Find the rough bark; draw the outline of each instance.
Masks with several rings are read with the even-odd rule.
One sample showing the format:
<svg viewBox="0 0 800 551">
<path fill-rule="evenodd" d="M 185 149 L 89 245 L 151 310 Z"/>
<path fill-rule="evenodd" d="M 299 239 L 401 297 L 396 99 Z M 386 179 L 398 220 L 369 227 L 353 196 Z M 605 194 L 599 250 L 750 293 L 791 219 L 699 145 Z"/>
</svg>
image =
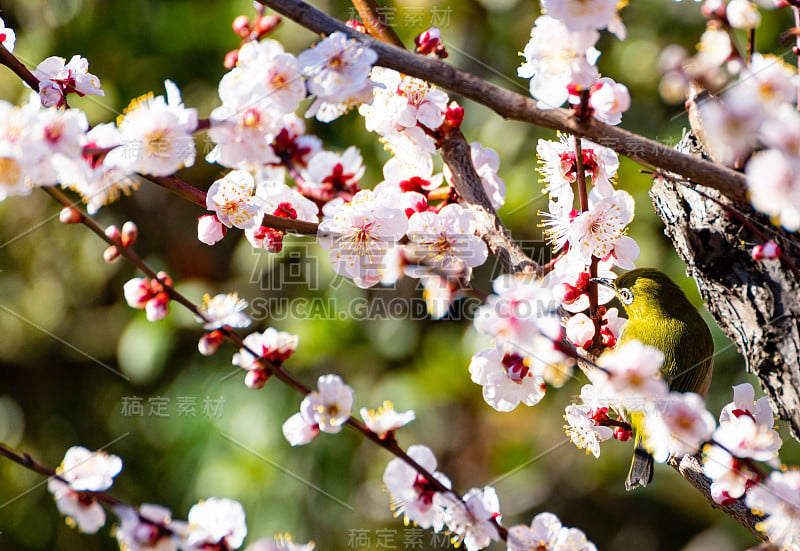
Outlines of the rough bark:
<svg viewBox="0 0 800 551">
<path fill-rule="evenodd" d="M 657 212 L 666 225 L 665 232 L 686 264 L 688 274 L 694 278 L 707 308 L 726 335 L 731 339 L 745 359 L 747 370 L 757 376 L 777 415 L 788 423 L 795 438 L 800 440 L 800 295 L 800 282 L 794 272 L 778 260 L 756 261 L 750 256 L 753 246 L 761 242 L 757 235 L 741 222 L 731 218 L 724 208 L 686 186 L 667 177 L 656 177 L 650 194 Z M 800 241 L 798 237 L 772 225 L 767 217 L 754 211 L 747 205 L 737 204 L 737 209 L 778 243 L 786 255 L 796 266 L 800 258 Z M 677 148 L 698 155 L 703 154 L 691 133 L 687 133 Z M 729 200 L 713 189 L 690 184 L 704 193 L 728 204 Z"/>
</svg>

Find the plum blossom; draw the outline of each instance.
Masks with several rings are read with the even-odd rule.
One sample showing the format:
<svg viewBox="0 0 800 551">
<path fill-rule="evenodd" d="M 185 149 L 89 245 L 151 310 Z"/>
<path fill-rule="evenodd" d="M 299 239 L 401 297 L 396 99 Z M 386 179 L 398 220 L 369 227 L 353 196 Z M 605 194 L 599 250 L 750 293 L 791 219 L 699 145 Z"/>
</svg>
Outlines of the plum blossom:
<svg viewBox="0 0 800 551">
<path fill-rule="evenodd" d="M 43 82 L 53 83 L 59 86 L 63 98 L 70 91 L 76 93 L 80 96 L 91 95 L 104 96 L 100 81 L 96 76 L 88 72 L 88 61 L 80 56 L 75 54 L 68 63 L 64 58 L 55 56 L 49 57 L 41 62 L 32 72 L 36 78 Z"/>
<path fill-rule="evenodd" d="M 767 396 L 763 396 L 756 400 L 754 399 L 755 393 L 753 387 L 749 382 L 733 386 L 734 398 L 732 402 L 723 407 L 720 414 L 719 421 L 721 425 L 737 418 L 743 415 L 749 416 L 760 426 L 772 429 L 774 425 L 774 415 L 769 405 L 769 400 Z"/>
<path fill-rule="evenodd" d="M 545 190 L 556 201 L 571 208 L 574 196 L 571 186 L 577 180 L 576 151 L 574 136 L 561 135 L 559 142 L 540 139 L 537 145 L 537 153 L 540 165 L 539 171 L 547 182 Z M 581 138 L 582 158 L 586 178 L 590 178 L 593 184 L 600 194 L 605 197 L 612 195 L 614 191 L 612 183 L 619 167 L 618 155 L 611 149 L 594 143 L 586 139 Z"/>
<path fill-rule="evenodd" d="M 168 314 L 168 310 L 170 298 L 165 286 L 172 286 L 172 279 L 164 272 L 158 272 L 158 279 L 134 278 L 125 283 L 123 290 L 125 299 L 129 306 L 133 308 L 145 310 L 148 321 L 152 322 L 161 320 Z"/>
<path fill-rule="evenodd" d="M 614 0 L 596 0 L 589 2 L 582 0 L 543 0 L 542 5 L 548 15 L 563 22 L 569 31 L 576 32 L 602 29 L 612 24 L 617 15 L 618 2 Z"/>
<path fill-rule="evenodd" d="M 251 321 L 248 315 L 242 311 L 247 308 L 248 304 L 246 300 L 240 299 L 237 293 L 231 293 L 227 294 L 218 294 L 211 298 L 208 294 L 204 295 L 200 311 L 207 320 L 203 326 L 205 330 L 212 330 L 221 328 L 225 326 L 240 328 L 249 326 Z"/>
<path fill-rule="evenodd" d="M 725 13 L 729 23 L 732 27 L 742 29 L 753 29 L 759 26 L 761 21 L 761 16 L 755 3 L 748 0 L 731 0 L 726 7 Z"/>
<path fill-rule="evenodd" d="M 536 515 L 529 526 L 519 524 L 508 529 L 507 551 L 596 551 L 595 545 L 587 540 L 585 535 L 580 529 L 564 527 L 557 516 L 551 513 L 546 512 Z"/>
<path fill-rule="evenodd" d="M 580 449 L 585 449 L 587 453 L 591 453 L 595 458 L 599 458 L 600 452 L 600 443 L 609 440 L 614 434 L 613 428 L 601 425 L 600 422 L 608 419 L 609 405 L 602 405 L 597 396 L 597 389 L 591 385 L 584 385 L 581 392 L 582 404 L 571 404 L 566 407 L 564 418 L 568 423 L 563 427 L 573 443 Z"/>
<path fill-rule="evenodd" d="M 257 105 L 268 107 L 274 116 L 294 112 L 306 95 L 305 83 L 301 77 L 298 61 L 292 54 L 285 52 L 281 42 L 271 39 L 245 42 L 239 50 L 237 66 L 224 76 L 220 83 L 219 91 L 220 99 L 225 103 L 240 106 Z"/>
<path fill-rule="evenodd" d="M 553 295 L 561 304 L 566 311 L 575 313 L 582 312 L 589 307 L 588 293 L 591 276 L 586 266 L 577 256 L 565 255 L 555 263 L 552 271 L 546 277 L 546 286 L 552 288 Z M 611 269 L 614 261 L 610 260 L 598 261 L 597 278 L 613 280 L 618 276 Z M 598 305 L 605 305 L 616 297 L 614 289 L 598 284 Z"/>
<path fill-rule="evenodd" d="M 378 410 L 369 410 L 363 407 L 360 412 L 362 418 L 369 429 L 383 439 L 391 432 L 409 423 L 415 419 L 415 412 L 411 410 L 400 412 L 395 411 L 392 402 L 386 400 Z"/>
<path fill-rule="evenodd" d="M 498 277 L 493 283 L 494 292 L 476 312 L 473 323 L 476 331 L 493 337 L 497 346 L 503 346 L 506 353 L 515 351 L 529 361 L 533 372 L 553 386 L 559 387 L 570 377 L 573 360 L 564 354 L 558 344 L 562 338 L 562 327 L 558 313 L 559 305 L 548 288 L 542 286 L 542 281 L 529 276 L 504 274 Z"/>
<path fill-rule="evenodd" d="M 188 533 L 186 537 L 186 545 L 183 549 L 187 551 L 201 551 L 212 546 L 219 546 L 224 549 L 238 549 L 242 544 L 247 534 L 247 529 L 245 521 L 245 511 L 240 503 L 232 499 L 212 497 L 194 504 L 188 513 Z"/>
<path fill-rule="evenodd" d="M 522 356 L 516 352 L 505 352 L 501 349 L 492 349 L 481 351 L 474 355 L 469 366 L 469 370 L 472 381 L 483 387 L 482 393 L 485 401 L 496 410 L 505 412 L 514 410 L 520 402 L 530 406 L 537 404 L 545 394 L 546 388 L 543 378 L 532 370 L 532 363 L 530 359 Z"/>
<path fill-rule="evenodd" d="M 800 471 L 794 469 L 786 471 L 772 471 L 768 479 L 762 483 L 751 488 L 744 501 L 748 507 L 767 516 L 765 520 L 761 521 L 756 527 L 762 532 L 768 535 L 772 544 L 787 549 L 793 549 L 800 545 Z"/>
<path fill-rule="evenodd" d="M 0 18 L 0 46 L 6 48 L 9 52 L 13 53 L 15 45 L 16 38 L 14 30 L 5 26 L 5 24 L 2 18 Z"/>
<path fill-rule="evenodd" d="M 101 451 L 93 452 L 81 446 L 73 446 L 67 451 L 61 464 L 56 470 L 57 477 L 53 477 L 48 480 L 48 490 L 53 494 L 59 511 L 68 517 L 68 522 L 74 523 L 82 532 L 94 534 L 105 524 L 105 513 L 102 507 L 91 494 L 91 492 L 105 491 L 112 486 L 114 477 L 122 470 L 122 462 L 119 457 Z"/>
<path fill-rule="evenodd" d="M 569 85 L 588 90 L 596 82 L 599 75 L 594 64 L 600 52 L 593 47 L 600 35 L 594 30 L 586 30 L 578 32 L 570 32 L 564 22 L 548 15 L 543 15 L 537 19 L 531 33 L 531 38 L 525 47 L 523 54 L 525 61 L 518 69 L 518 75 L 523 78 L 531 78 L 530 91 L 532 96 L 538 100 L 538 108 L 549 109 L 561 106 L 569 97 Z"/>
<path fill-rule="evenodd" d="M 317 97 L 307 112 L 306 117 L 315 117 L 322 122 L 329 122 L 337 118 L 355 104 L 371 102 L 374 84 L 369 79 L 370 70 L 377 59 L 376 52 L 359 44 L 357 40 L 349 39 L 342 32 L 334 32 L 298 56 L 297 60 L 302 73 L 306 75 L 308 92 Z"/>
<path fill-rule="evenodd" d="M 353 389 L 344 383 L 342 379 L 336 375 L 330 374 L 319 377 L 317 384 L 317 390 L 310 393 L 304 398 L 300 406 L 300 411 L 288 419 L 283 426 L 284 435 L 292 446 L 309 443 L 320 431 L 335 434 L 341 431 L 343 425 L 350 417 L 354 399 Z"/>
<path fill-rule="evenodd" d="M 706 408 L 703 398 L 695 393 L 670 392 L 658 405 L 657 411 L 648 413 L 645 417 L 645 424 L 646 446 L 651 450 L 655 460 L 659 462 L 665 462 L 670 456 L 681 457 L 686 454 L 696 453 L 703 441 L 708 441 L 715 428 L 714 418 Z"/>
<path fill-rule="evenodd" d="M 384 135 L 403 131 L 407 128 L 420 124 L 435 131 L 443 122 L 449 99 L 446 93 L 421 79 L 401 74 L 394 70 L 376 66 L 371 72 L 370 77 L 377 85 L 373 90 L 374 99 L 371 104 L 359 106 L 359 113 L 364 117 L 367 130 Z"/>
<path fill-rule="evenodd" d="M 731 165 L 737 157 L 747 154 L 754 146 L 759 128 L 763 121 L 763 116 L 758 104 L 751 101 L 737 101 L 737 98 L 743 98 L 747 94 L 741 93 L 732 97 L 732 101 L 726 101 L 724 95 L 722 101 L 705 101 L 700 106 L 700 112 L 707 138 L 714 158 L 726 164 Z"/>
<path fill-rule="evenodd" d="M 248 335 L 243 339 L 245 347 L 241 348 L 232 358 L 232 364 L 249 371 L 260 371 L 266 369 L 257 360 L 262 358 L 266 361 L 279 365 L 288 359 L 295 352 L 299 342 L 299 337 L 290 333 L 279 331 L 270 327 L 261 333 L 255 332 Z M 254 351 L 258 356 L 252 355 Z"/>
<path fill-rule="evenodd" d="M 475 235 L 477 222 L 473 214 L 457 204 L 448 204 L 437 213 L 428 211 L 413 214 L 408 222 L 408 238 L 413 246 L 412 253 L 419 259 L 420 263 L 440 269 L 446 274 L 458 275 L 466 272 L 468 268 L 479 266 L 485 262 L 488 256 L 488 249 L 485 243 Z"/>
<path fill-rule="evenodd" d="M 490 485 L 483 488 L 472 488 L 464 495 L 463 500 L 457 500 L 450 495 L 442 496 L 451 503 L 445 509 L 444 519 L 448 529 L 454 534 L 456 541 L 463 542 L 467 551 L 477 551 L 486 547 L 492 542 L 499 539 L 497 528 L 493 521 L 500 521 L 499 500 L 495 490 Z"/>
<path fill-rule="evenodd" d="M 319 211 L 318 206 L 295 189 L 291 188 L 285 184 L 272 180 L 258 181 L 255 195 L 260 200 L 260 204 L 264 213 L 284 218 L 303 221 L 316 222 Z"/>
<path fill-rule="evenodd" d="M 87 154 L 74 158 L 59 156 L 53 157 L 53 163 L 56 168 L 60 184 L 77 192 L 82 198 L 90 214 L 95 214 L 102 206 L 112 203 L 124 195 L 129 195 L 139 187 L 139 180 L 130 170 L 122 167 L 106 154 Z M 95 125 L 86 135 L 85 147 L 101 149 L 114 148 L 121 144 L 121 134 L 113 123 Z"/>
<path fill-rule="evenodd" d="M 623 84 L 617 83 L 612 79 L 607 77 L 603 77 L 592 87 L 588 106 L 592 108 L 594 116 L 601 121 L 612 125 L 616 125 L 620 123 L 622 119 L 622 114 L 630 108 L 631 102 L 630 94 L 628 88 Z"/>
<path fill-rule="evenodd" d="M 380 282 L 383 270 L 384 258 L 390 247 L 404 236 L 408 227 L 408 219 L 402 210 L 381 204 L 371 190 L 362 190 L 357 193 L 350 202 L 345 203 L 341 198 L 329 202 L 322 210 L 325 216 L 319 227 L 317 237 L 321 246 L 330 252 L 334 270 L 339 274 L 353 279 L 358 287 L 367 288 Z"/>
<path fill-rule="evenodd" d="M 305 170 L 302 171 L 302 181 L 299 186 L 305 195 L 323 201 L 328 201 L 340 195 L 348 201 L 358 190 L 358 184 L 365 171 L 363 160 L 359 151 L 355 146 L 350 146 L 340 155 L 332 152 L 322 151 L 311 157 Z"/>
<path fill-rule="evenodd" d="M 667 395 L 668 385 L 661 377 L 660 370 L 664 360 L 664 353 L 656 348 L 633 340 L 624 343 L 615 349 L 602 354 L 597 362 L 599 366 L 605 369 L 597 383 L 599 391 L 627 409 L 642 411 L 646 403 L 661 399 Z"/>
<path fill-rule="evenodd" d="M 204 215 L 198 218 L 198 240 L 208 245 L 213 245 L 221 240 L 227 232 L 227 228 L 219 220 L 216 215 L 211 214 L 209 215 Z"/>
<path fill-rule="evenodd" d="M 713 434 L 713 442 L 705 451 L 703 468 L 706 475 L 713 480 L 711 489 L 712 495 L 718 503 L 732 501 L 742 496 L 747 489 L 759 479 L 758 474 L 749 469 L 741 459 L 747 458 L 768 463 L 775 467 L 779 466 L 778 451 L 782 444 L 781 438 L 776 431 L 769 426 L 758 425 L 749 415 L 744 414 L 720 424 Z"/>
<path fill-rule="evenodd" d="M 207 193 L 206 200 L 206 205 L 208 209 L 214 212 L 218 220 L 225 226 L 246 229 L 259 226 L 262 218 L 262 204 L 260 199 L 254 195 L 255 189 L 255 181 L 250 173 L 242 170 L 234 170 L 212 184 Z"/>
<path fill-rule="evenodd" d="M 259 105 L 250 105 L 242 108 L 237 105 L 222 104 L 210 113 L 210 126 L 207 137 L 217 145 L 206 155 L 206 160 L 231 168 L 247 169 L 260 164 L 280 162 L 271 145 L 282 127 L 280 116 L 267 107 Z"/>
<path fill-rule="evenodd" d="M 435 484 L 419 473 L 403 460 L 397 458 L 390 461 L 385 470 L 383 476 L 384 485 L 391 496 L 393 510 L 396 516 L 403 515 L 406 522 L 414 522 L 422 528 L 432 528 L 437 532 L 441 530 L 444 524 L 444 512 L 442 496 L 438 491 Z M 450 481 L 444 474 L 436 471 L 437 461 L 433 453 L 428 447 L 421 445 L 413 445 L 408 448 L 407 454 L 418 464 L 435 478 L 437 482 L 450 489 Z"/>
<path fill-rule="evenodd" d="M 601 259 L 613 259 L 615 264 L 625 269 L 632 269 L 640 251 L 638 244 L 631 238 L 626 236 L 627 226 L 632 220 L 634 215 L 634 201 L 632 196 L 623 190 L 617 190 L 611 196 L 603 197 L 594 188 L 589 195 L 589 210 L 578 214 L 569 224 L 567 231 L 572 254 L 576 254 L 587 266 L 591 261 L 591 257 L 595 256 Z"/>
<path fill-rule="evenodd" d="M 776 149 L 756 152 L 747 163 L 745 171 L 751 202 L 755 209 L 777 218 L 782 226 L 791 231 L 796 231 L 800 226 L 800 157 L 788 156 Z"/>
<path fill-rule="evenodd" d="M 245 551 L 313 551 L 315 547 L 314 541 L 306 544 L 298 544 L 293 542 L 290 534 L 280 534 L 272 538 L 261 538 L 247 547 Z"/>
<path fill-rule="evenodd" d="M 115 165 L 127 170 L 158 176 L 167 176 L 184 167 L 194 165 L 196 151 L 192 133 L 197 129 L 197 110 L 183 105 L 178 87 L 173 82 L 166 80 L 165 85 L 167 95 L 155 97 L 151 94 L 133 100 L 118 122 L 120 133 L 120 146 L 107 154 Z"/>
<path fill-rule="evenodd" d="M 149 504 L 142 504 L 138 510 L 126 506 L 114 508 L 120 520 L 120 525 L 116 527 L 114 534 L 121 548 L 127 551 L 178 551 L 178 539 L 174 533 L 168 532 L 165 528 L 175 531 L 181 531 L 186 523 L 172 521 L 170 510 L 159 505 Z"/>
</svg>

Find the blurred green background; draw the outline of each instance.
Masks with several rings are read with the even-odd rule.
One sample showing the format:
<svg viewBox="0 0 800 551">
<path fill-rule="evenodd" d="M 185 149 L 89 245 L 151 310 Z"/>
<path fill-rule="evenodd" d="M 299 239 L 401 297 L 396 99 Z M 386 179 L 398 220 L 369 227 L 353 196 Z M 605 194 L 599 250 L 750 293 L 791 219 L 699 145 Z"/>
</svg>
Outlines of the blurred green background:
<svg viewBox="0 0 800 551">
<path fill-rule="evenodd" d="M 137 273 L 129 264 L 102 262 L 103 244 L 83 228 L 58 224 L 58 207 L 42 192 L 0 203 L 0 441 L 56 467 L 69 446 L 106 447 L 125 461 L 112 493 L 128 503 L 156 502 L 170 507 L 178 519 L 200 498 L 223 495 L 242 501 L 248 514 L 249 541 L 288 530 L 299 541 L 316 540 L 319 549 L 357 549 L 446 547 L 443 538 L 432 544 L 430 532 L 416 533 L 392 517 L 380 477 L 390 456 L 349 431 L 320 437 L 307 447 L 292 449 L 280 434 L 281 423 L 298 409 L 300 397 L 273 380 L 261 391 L 248 390 L 229 359 L 235 350 L 227 345 L 209 359 L 196 352 L 199 328 L 187 312 L 175 307 L 166 320 L 153 324 L 123 303 L 122 284 Z M 470 356 L 488 343 L 476 335 L 469 320 L 415 321 L 378 314 L 367 322 L 353 306 L 369 299 L 405 304 L 421 294 L 412 280 L 391 289 L 361 290 L 335 276 L 313 240 L 289 237 L 281 255 L 256 252 L 234 231 L 213 249 L 197 242 L 195 221 L 201 210 L 147 184 L 133 196 L 101 210 L 97 218 L 104 225 L 134 220 L 142 232 L 135 249 L 154 267 L 169 271 L 183 292 L 198 301 L 204 293 L 237 291 L 254 303 L 255 331 L 271 325 L 300 335 L 300 349 L 286 367 L 311 386 L 319 375 L 335 371 L 356 389 L 356 406 L 374 408 L 388 398 L 401 410 L 415 408 L 418 419 L 398 435 L 402 445 L 428 444 L 459 490 L 495 483 L 507 525 L 526 523 L 538 512 L 553 511 L 569 526 L 578 526 L 603 550 L 742 549 L 756 540 L 707 503 L 668 467 L 658 466 L 653 486 L 629 494 L 622 489 L 632 445 L 610 442 L 598 461 L 569 445 L 562 429 L 562 412 L 585 382 L 579 375 L 561 389 L 551 389 L 541 404 L 502 415 L 486 406 L 467 372 Z M 239 44 L 229 25 L 236 14 L 252 14 L 251 1 L 166 0 L 0 0 L 0 16 L 18 32 L 17 55 L 31 67 L 49 55 L 83 55 L 102 81 L 106 96 L 73 101 L 96 123 L 113 120 L 131 98 L 149 92 L 162 93 L 166 77 L 180 86 L 185 102 L 206 117 L 217 104 L 216 87 L 225 53 Z M 452 52 L 449 62 L 516 91 L 526 93 L 528 84 L 515 76 L 539 4 L 524 0 L 422 0 L 382 4 L 405 42 L 435 22 Z M 622 12 L 630 34 L 625 43 L 606 35 L 600 42 L 602 73 L 628 84 L 634 100 L 622 127 L 674 145 L 687 122 L 680 108 L 659 100 L 656 59 L 661 48 L 675 42 L 692 49 L 704 27 L 696 2 L 638 0 Z M 546 260 L 537 211 L 547 207 L 536 172 L 536 140 L 554 134 L 501 119 L 476 104 L 466 103 L 465 135 L 499 151 L 509 196 L 501 215 L 536 258 Z M 8 461 L 0 459 L 0 550 L 115 550 L 107 525 L 100 536 L 85 536 L 66 526 L 41 478 Z M 629 232 L 642 247 L 641 266 L 659 266 L 676 278 L 699 306 L 697 291 L 665 237 L 647 196 L 649 180 L 625 160 L 618 183 L 637 198 L 636 219 Z M 309 124 L 333 151 L 358 144 L 368 165 L 365 186 L 378 182 L 386 154 L 355 113 L 329 125 Z M 714 413 L 731 399 L 730 385 L 754 379 L 745 373 L 741 357 L 715 327 L 718 354 L 709 405 Z M 776 36 L 791 23 L 786 15 L 767 11 L 757 37 L 760 51 L 779 51 Z M 315 38 L 289 21 L 275 35 L 296 54 Z M 180 175 L 204 189 L 222 172 L 201 160 Z M 28 92 L 3 68 L 0 98 L 20 104 Z M 477 271 L 476 287 L 487 291 L 499 268 L 490 264 Z M 348 2 L 314 2 L 342 19 L 353 16 Z M 785 434 L 784 461 L 800 462 L 797 446 Z M 199 158 L 208 150 L 202 133 L 198 138 Z M 152 405 L 165 404 L 162 417 Z M 141 415 L 127 408 L 139 403 Z"/>
</svg>

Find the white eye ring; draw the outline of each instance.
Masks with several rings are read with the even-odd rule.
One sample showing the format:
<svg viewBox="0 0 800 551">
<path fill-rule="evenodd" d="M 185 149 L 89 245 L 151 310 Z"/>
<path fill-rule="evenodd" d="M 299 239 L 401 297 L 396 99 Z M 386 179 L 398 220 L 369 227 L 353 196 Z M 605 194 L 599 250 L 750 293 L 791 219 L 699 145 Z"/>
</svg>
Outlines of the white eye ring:
<svg viewBox="0 0 800 551">
<path fill-rule="evenodd" d="M 629 288 L 622 288 L 619 292 L 620 300 L 626 305 L 630 305 L 633 301 L 634 296 L 633 295 Z"/>
</svg>

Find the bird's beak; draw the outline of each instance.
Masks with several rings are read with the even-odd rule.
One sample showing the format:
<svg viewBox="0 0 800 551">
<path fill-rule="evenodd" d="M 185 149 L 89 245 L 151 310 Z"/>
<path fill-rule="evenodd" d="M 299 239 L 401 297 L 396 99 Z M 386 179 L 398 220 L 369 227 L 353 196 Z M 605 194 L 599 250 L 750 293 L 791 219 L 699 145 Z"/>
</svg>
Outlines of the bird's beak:
<svg viewBox="0 0 800 551">
<path fill-rule="evenodd" d="M 610 279 L 606 278 L 592 278 L 588 281 L 592 282 L 605 286 L 612 289 L 615 289 L 614 281 Z"/>
</svg>

